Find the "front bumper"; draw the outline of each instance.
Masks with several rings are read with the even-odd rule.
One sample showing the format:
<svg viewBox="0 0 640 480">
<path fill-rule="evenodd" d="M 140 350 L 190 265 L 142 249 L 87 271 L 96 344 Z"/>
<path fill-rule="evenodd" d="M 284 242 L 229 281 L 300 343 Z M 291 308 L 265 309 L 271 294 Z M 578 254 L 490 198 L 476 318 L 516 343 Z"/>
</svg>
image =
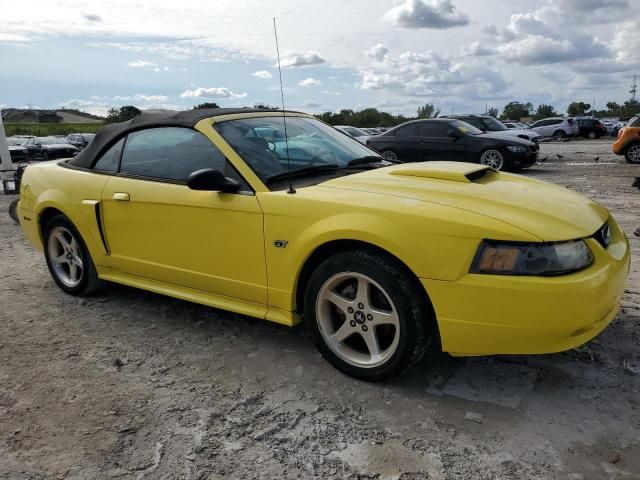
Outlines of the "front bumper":
<svg viewBox="0 0 640 480">
<path fill-rule="evenodd" d="M 514 167 L 525 167 L 530 166 L 536 163 L 538 155 L 538 147 L 531 147 L 536 149 L 525 152 L 514 152 L 508 151 L 506 157 Z"/>
<path fill-rule="evenodd" d="M 443 350 L 453 355 L 536 354 L 559 352 L 577 347 L 597 336 L 615 318 L 626 283 L 630 266 L 629 241 L 611 219 L 612 239 L 606 251 L 593 237 L 586 240 L 594 255 L 594 263 L 586 269 L 569 275 L 553 277 L 527 277 L 469 274 L 454 282 L 421 279 L 435 309 Z"/>
</svg>

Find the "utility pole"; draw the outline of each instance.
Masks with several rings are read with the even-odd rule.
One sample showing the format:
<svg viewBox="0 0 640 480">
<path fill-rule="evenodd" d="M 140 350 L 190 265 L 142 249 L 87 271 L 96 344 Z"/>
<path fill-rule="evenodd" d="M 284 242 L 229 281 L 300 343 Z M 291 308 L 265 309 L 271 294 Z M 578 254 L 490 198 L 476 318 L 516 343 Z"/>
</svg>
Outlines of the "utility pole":
<svg viewBox="0 0 640 480">
<path fill-rule="evenodd" d="M 633 82 L 631 86 L 631 88 L 629 92 L 631 95 L 631 100 L 632 102 L 636 102 L 637 84 L 637 76 L 635 73 L 633 77 Z"/>
</svg>

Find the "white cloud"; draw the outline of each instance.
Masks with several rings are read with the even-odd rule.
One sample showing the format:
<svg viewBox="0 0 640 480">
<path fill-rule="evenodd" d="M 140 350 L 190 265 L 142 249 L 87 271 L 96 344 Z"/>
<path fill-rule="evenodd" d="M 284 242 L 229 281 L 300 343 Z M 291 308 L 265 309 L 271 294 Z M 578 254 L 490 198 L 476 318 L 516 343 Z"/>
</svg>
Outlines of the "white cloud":
<svg viewBox="0 0 640 480">
<path fill-rule="evenodd" d="M 325 63 L 327 61 L 317 52 L 309 50 L 309 51 L 302 53 L 289 52 L 285 53 L 281 59 L 281 66 L 287 68 L 294 68 L 318 65 Z"/>
<path fill-rule="evenodd" d="M 611 54 L 605 45 L 592 37 L 582 35 L 571 38 L 554 38 L 537 35 L 528 35 L 521 39 L 498 46 L 498 51 L 506 60 L 515 61 L 525 65 L 548 64 L 602 57 L 606 57 Z"/>
<path fill-rule="evenodd" d="M 421 28 L 443 29 L 466 25 L 470 22 L 468 16 L 458 11 L 450 0 L 405 0 L 402 4 L 392 8 L 385 14 L 385 18 L 393 24 L 402 27 L 414 29 Z"/>
<path fill-rule="evenodd" d="M 180 94 L 180 98 L 223 98 L 234 99 L 247 97 L 248 93 L 235 93 L 224 87 L 211 87 L 207 88 L 203 87 L 199 87 L 192 90 L 189 89 Z"/>
<path fill-rule="evenodd" d="M 269 79 L 273 77 L 273 76 L 269 71 L 265 70 L 259 70 L 261 71 L 257 71 L 251 75 L 255 76 L 254 77 L 262 79 Z"/>
<path fill-rule="evenodd" d="M 328 95 L 333 95 L 338 96 L 342 95 L 342 93 L 338 91 L 335 91 L 325 90 L 321 93 Z"/>
<path fill-rule="evenodd" d="M 366 56 L 379 62 L 383 61 L 386 56 L 388 52 L 388 48 L 384 45 L 379 43 L 367 50 L 365 53 Z"/>
<path fill-rule="evenodd" d="M 116 96 L 112 97 L 114 101 L 123 101 L 130 102 L 130 101 L 141 102 L 139 101 L 150 103 L 163 103 L 169 100 L 170 97 L 163 95 L 154 95 L 142 94 L 138 93 L 133 95 L 127 96 Z"/>
<path fill-rule="evenodd" d="M 31 38 L 24 34 L 18 33 L 4 32 L 0 32 L 0 43 L 22 43 L 31 41 Z"/>
<path fill-rule="evenodd" d="M 128 66 L 132 68 L 138 68 L 155 67 L 158 65 L 157 64 L 153 62 L 145 60 L 138 60 L 136 61 L 132 61 L 127 63 Z"/>
<path fill-rule="evenodd" d="M 469 56 L 474 57 L 495 55 L 496 51 L 495 49 L 483 46 L 480 42 L 477 41 L 472 43 L 467 47 L 463 47 L 461 50 L 461 54 L 464 56 Z"/>
<path fill-rule="evenodd" d="M 319 80 L 312 78 L 313 77 L 309 77 L 299 82 L 298 83 L 299 86 L 305 86 L 305 87 L 321 85 L 319 84 L 323 83 Z"/>
<path fill-rule="evenodd" d="M 322 106 L 323 105 L 319 103 L 311 100 L 306 100 L 303 105 L 304 108 L 318 108 Z"/>
</svg>

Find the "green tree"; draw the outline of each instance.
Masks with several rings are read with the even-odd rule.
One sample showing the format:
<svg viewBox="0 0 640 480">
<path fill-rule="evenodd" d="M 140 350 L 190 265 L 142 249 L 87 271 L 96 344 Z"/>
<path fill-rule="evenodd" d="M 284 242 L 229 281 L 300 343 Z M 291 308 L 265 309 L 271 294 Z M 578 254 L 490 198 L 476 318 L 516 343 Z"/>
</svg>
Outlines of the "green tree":
<svg viewBox="0 0 640 480">
<path fill-rule="evenodd" d="M 568 116 L 573 116 L 584 115 L 590 110 L 591 106 L 590 104 L 582 102 L 573 102 L 568 105 L 567 112 Z"/>
<path fill-rule="evenodd" d="M 505 105 L 501 119 L 519 120 L 524 117 L 530 117 L 533 106 L 530 102 L 524 103 L 513 101 Z"/>
<path fill-rule="evenodd" d="M 614 116 L 619 115 L 619 114 L 622 109 L 622 107 L 616 102 L 607 102 L 606 104 L 607 110 L 607 114 Z"/>
<path fill-rule="evenodd" d="M 434 106 L 433 104 L 428 103 L 421 106 L 417 108 L 417 118 L 424 119 L 437 118 L 441 112 L 441 109 Z"/>
<path fill-rule="evenodd" d="M 206 102 L 201 104 L 200 104 L 193 107 L 193 110 L 202 109 L 209 109 L 220 108 L 218 104 L 214 102 Z"/>
<path fill-rule="evenodd" d="M 533 120 L 539 120 L 545 118 L 556 116 L 559 115 L 555 111 L 554 107 L 550 105 L 544 104 L 539 104 L 533 116 Z"/>
<path fill-rule="evenodd" d="M 369 108 L 356 112 L 350 109 L 344 109 L 337 112 L 326 112 L 316 115 L 317 118 L 331 125 L 349 125 L 359 127 L 391 127 L 399 124 L 411 119 L 400 115 L 393 115 L 387 112 L 381 112 L 374 108 Z"/>
<path fill-rule="evenodd" d="M 122 122 L 127 121 L 141 114 L 141 110 L 134 106 L 123 106 L 118 109 L 116 108 L 111 108 L 108 112 L 105 122 L 110 123 Z"/>
<path fill-rule="evenodd" d="M 276 110 L 280 108 L 278 107 L 269 106 L 268 104 L 258 103 L 259 104 L 255 104 L 253 108 L 263 110 Z"/>
<path fill-rule="evenodd" d="M 488 109 L 487 114 L 495 118 L 497 118 L 499 114 L 498 108 L 492 107 Z"/>
</svg>

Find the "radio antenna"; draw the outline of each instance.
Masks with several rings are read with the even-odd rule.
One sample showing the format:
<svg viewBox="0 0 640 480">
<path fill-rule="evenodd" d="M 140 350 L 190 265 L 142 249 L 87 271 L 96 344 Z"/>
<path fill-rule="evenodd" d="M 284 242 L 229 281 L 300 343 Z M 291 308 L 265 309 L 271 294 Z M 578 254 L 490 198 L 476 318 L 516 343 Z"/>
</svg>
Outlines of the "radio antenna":
<svg viewBox="0 0 640 480">
<path fill-rule="evenodd" d="M 284 97 L 282 76 L 279 49 L 277 32 L 276 23 L 276 19 L 277 18 L 273 17 L 273 22 L 278 64 L 279 76 L 281 95 L 282 111 L 284 128 L 285 142 L 286 153 L 287 161 L 287 165 L 289 176 L 289 190 L 286 192 L 289 194 L 295 194 L 296 190 L 292 187 L 291 172 L 290 157 L 289 152 L 288 139 L 286 121 L 285 106 Z"/>
</svg>

